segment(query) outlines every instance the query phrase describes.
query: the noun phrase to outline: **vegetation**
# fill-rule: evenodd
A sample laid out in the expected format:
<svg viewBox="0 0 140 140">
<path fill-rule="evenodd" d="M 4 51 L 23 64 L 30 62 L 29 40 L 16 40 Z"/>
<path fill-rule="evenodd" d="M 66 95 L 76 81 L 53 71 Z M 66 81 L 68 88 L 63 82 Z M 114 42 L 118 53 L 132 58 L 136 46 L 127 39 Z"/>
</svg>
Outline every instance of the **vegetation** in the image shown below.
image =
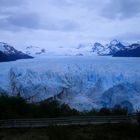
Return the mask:
<svg viewBox="0 0 140 140">
<path fill-rule="evenodd" d="M 5 119 L 24 118 L 40 118 L 53 117 L 57 117 L 76 116 L 81 116 L 104 115 L 126 115 L 127 113 L 127 111 L 119 106 L 116 107 L 111 110 L 106 108 L 102 108 L 102 109 L 98 111 L 94 109 L 88 112 L 87 111 L 83 112 L 78 112 L 77 110 L 73 109 L 71 109 L 68 105 L 64 104 L 60 104 L 58 101 L 54 100 L 46 100 L 39 103 L 30 103 L 26 101 L 26 100 L 19 96 L 14 97 L 2 95 L 1 97 L 0 95 L 0 119 Z"/>
<path fill-rule="evenodd" d="M 26 129 L 0 129 L 0 140 L 80 140 L 114 140 L 139 140 L 140 138 L 140 127 L 137 125 L 126 124 L 122 123 L 124 124 L 104 124 L 98 125 L 76 126 L 52 126 L 45 128 L 40 128 L 32 129 L 34 128 Z M 1 97 L 0 95 L 0 119 L 22 118 L 35 118 L 54 117 L 75 116 L 81 115 L 84 116 L 89 115 L 87 116 L 94 115 L 123 115 L 127 114 L 127 111 L 119 106 L 117 106 L 110 110 L 105 108 L 102 108 L 102 109 L 98 111 L 94 109 L 89 112 L 79 112 L 75 110 L 64 104 L 59 104 L 57 101 L 53 100 L 46 100 L 39 103 L 30 103 L 28 102 L 24 99 L 19 96 L 13 97 L 6 96 L 2 95 Z M 140 118 L 139 121 L 140 123 Z"/>
<path fill-rule="evenodd" d="M 135 125 L 121 124 L 103 124 L 101 125 L 96 125 L 78 126 L 54 126 L 46 128 L 34 129 L 12 129 L 0 130 L 0 140 L 139 140 L 140 138 L 140 129 L 139 127 Z"/>
<path fill-rule="evenodd" d="M 138 121 L 140 127 L 140 111 L 137 112 L 138 116 Z"/>
</svg>

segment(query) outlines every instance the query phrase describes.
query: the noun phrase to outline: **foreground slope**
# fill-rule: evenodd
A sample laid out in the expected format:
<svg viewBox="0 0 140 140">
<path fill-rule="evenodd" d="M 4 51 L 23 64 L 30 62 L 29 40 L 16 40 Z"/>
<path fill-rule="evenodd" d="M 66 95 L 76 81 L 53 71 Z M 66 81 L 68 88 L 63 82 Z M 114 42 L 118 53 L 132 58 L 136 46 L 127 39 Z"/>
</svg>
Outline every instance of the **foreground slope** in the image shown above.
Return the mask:
<svg viewBox="0 0 140 140">
<path fill-rule="evenodd" d="M 96 125 L 78 126 L 56 126 L 45 128 L 35 129 L 31 128 L 33 129 L 2 129 L 0 132 L 1 140 L 44 140 L 94 140 L 92 139 L 97 140 L 138 140 L 140 139 L 140 135 L 139 130 L 140 132 L 140 127 L 138 126 L 127 124 L 106 124 L 104 125 Z"/>
</svg>

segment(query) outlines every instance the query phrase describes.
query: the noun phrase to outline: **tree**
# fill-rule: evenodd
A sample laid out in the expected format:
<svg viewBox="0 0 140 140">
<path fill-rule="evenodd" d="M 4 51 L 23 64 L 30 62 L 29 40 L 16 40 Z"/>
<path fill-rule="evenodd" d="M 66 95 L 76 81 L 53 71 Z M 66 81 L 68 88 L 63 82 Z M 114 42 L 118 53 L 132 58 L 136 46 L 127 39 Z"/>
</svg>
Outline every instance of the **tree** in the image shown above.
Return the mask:
<svg viewBox="0 0 140 140">
<path fill-rule="evenodd" d="M 111 113 L 110 109 L 106 108 L 102 108 L 98 113 L 100 115 L 106 115 L 104 116 L 108 115 L 111 115 Z"/>
<path fill-rule="evenodd" d="M 116 105 L 112 110 L 112 115 L 127 115 L 128 113 L 127 109 L 123 108 L 119 105 Z"/>
</svg>

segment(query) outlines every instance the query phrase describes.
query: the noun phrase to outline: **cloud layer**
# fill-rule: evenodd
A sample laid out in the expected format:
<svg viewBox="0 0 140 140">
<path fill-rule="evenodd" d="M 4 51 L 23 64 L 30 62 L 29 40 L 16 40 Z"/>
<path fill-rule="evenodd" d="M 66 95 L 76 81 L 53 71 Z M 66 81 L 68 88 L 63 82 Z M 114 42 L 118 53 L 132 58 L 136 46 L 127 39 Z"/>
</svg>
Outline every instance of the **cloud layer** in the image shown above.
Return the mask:
<svg viewBox="0 0 140 140">
<path fill-rule="evenodd" d="M 112 39 L 116 37 L 120 39 L 131 40 L 138 41 L 140 32 L 139 26 L 140 20 L 140 0 L 38 0 L 29 0 L 31 1 L 25 0 L 0 0 L 0 28 L 1 32 L 0 33 L 1 39 L 8 42 L 12 42 L 12 39 L 8 39 L 13 35 L 15 37 L 15 41 L 12 43 L 20 42 L 17 45 L 21 43 L 21 41 L 25 42 L 23 37 L 31 35 L 32 33 L 32 37 L 29 36 L 30 40 L 26 39 L 27 43 L 31 43 L 42 44 L 43 41 L 45 46 L 48 42 L 48 44 L 57 45 L 69 44 L 84 41 L 84 42 L 89 41 L 101 40 L 104 41 Z M 47 37 L 42 37 L 43 34 Z M 53 38 L 55 41 L 54 43 Z M 37 35 L 40 34 L 40 36 Z"/>
<path fill-rule="evenodd" d="M 140 12 L 140 0 L 111 0 L 107 3 L 109 4 L 106 4 L 102 10 L 102 16 L 105 16 L 107 18 L 112 18 L 112 19 L 116 18 L 125 19 L 134 17 L 139 16 Z"/>
</svg>

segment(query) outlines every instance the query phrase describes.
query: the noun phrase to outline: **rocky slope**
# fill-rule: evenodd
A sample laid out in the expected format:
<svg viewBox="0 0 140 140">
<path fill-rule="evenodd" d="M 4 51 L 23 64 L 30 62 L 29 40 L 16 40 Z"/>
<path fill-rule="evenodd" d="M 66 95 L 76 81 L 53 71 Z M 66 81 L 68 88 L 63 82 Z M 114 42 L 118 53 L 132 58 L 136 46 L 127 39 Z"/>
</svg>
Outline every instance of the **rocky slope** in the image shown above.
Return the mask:
<svg viewBox="0 0 140 140">
<path fill-rule="evenodd" d="M 122 50 L 117 51 L 115 54 L 112 55 L 115 57 L 140 57 L 140 44 L 133 44 L 131 45 L 126 48 Z"/>
<path fill-rule="evenodd" d="M 14 61 L 20 59 L 25 59 L 34 58 L 22 52 L 17 50 L 12 46 L 11 46 L 6 43 L 0 42 L 0 62 Z"/>
</svg>

